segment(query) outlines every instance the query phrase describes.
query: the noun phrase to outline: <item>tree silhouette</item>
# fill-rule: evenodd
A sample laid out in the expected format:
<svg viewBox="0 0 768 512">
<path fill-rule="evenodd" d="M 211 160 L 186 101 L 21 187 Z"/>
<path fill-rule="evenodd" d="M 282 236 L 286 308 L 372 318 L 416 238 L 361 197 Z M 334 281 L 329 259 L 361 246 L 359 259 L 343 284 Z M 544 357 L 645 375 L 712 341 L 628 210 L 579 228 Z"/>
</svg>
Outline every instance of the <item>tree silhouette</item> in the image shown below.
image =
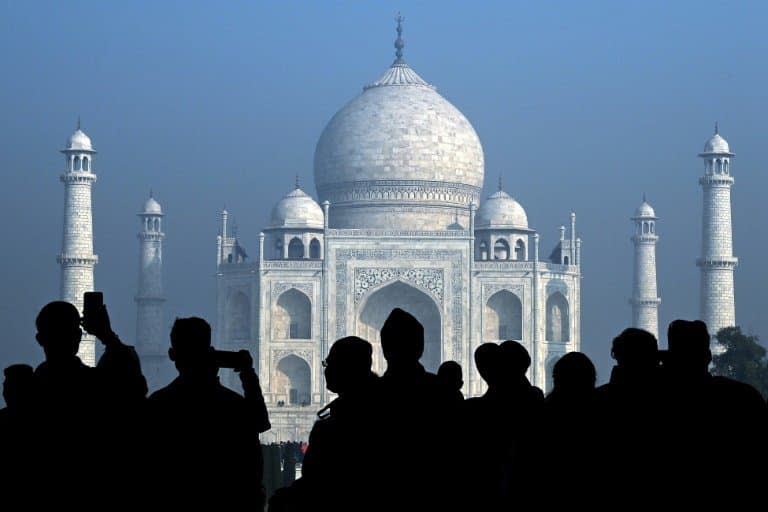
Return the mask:
<svg viewBox="0 0 768 512">
<path fill-rule="evenodd" d="M 722 328 L 717 334 L 718 341 L 726 351 L 713 357 L 713 364 L 712 373 L 734 379 L 751 385 L 757 389 L 764 397 L 768 397 L 768 360 L 766 360 L 766 349 L 758 341 L 758 337 L 754 335 L 745 335 L 739 326 Z"/>
</svg>

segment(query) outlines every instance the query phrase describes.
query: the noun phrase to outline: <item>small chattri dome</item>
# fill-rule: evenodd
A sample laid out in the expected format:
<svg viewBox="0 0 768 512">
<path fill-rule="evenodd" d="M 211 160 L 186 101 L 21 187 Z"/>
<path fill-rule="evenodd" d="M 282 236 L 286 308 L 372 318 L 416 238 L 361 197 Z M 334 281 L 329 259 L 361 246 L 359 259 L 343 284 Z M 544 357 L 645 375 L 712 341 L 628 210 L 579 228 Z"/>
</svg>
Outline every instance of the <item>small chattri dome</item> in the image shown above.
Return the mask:
<svg viewBox="0 0 768 512">
<path fill-rule="evenodd" d="M 655 212 L 651 205 L 647 201 L 643 200 L 643 202 L 639 205 L 635 211 L 635 218 L 656 218 Z"/>
<path fill-rule="evenodd" d="M 67 147 L 66 149 L 71 150 L 78 150 L 93 151 L 91 139 L 79 128 L 69 137 Z"/>
<path fill-rule="evenodd" d="M 478 228 L 505 228 L 528 229 L 528 222 L 526 212 L 520 204 L 508 194 L 502 190 L 498 190 L 487 198 L 480 206 L 476 215 L 475 226 Z"/>
<path fill-rule="evenodd" d="M 151 214 L 162 215 L 162 210 L 161 206 L 158 201 L 157 202 L 151 194 L 149 198 L 145 203 L 143 213 L 147 214 Z"/>
<path fill-rule="evenodd" d="M 706 154 L 730 154 L 730 150 L 728 142 L 717 132 L 706 142 L 703 153 Z"/>
<path fill-rule="evenodd" d="M 278 202 L 272 210 L 270 228 L 302 228 L 323 229 L 324 225 L 324 216 L 323 211 L 319 204 L 310 196 L 301 189 L 297 187 Z"/>
</svg>

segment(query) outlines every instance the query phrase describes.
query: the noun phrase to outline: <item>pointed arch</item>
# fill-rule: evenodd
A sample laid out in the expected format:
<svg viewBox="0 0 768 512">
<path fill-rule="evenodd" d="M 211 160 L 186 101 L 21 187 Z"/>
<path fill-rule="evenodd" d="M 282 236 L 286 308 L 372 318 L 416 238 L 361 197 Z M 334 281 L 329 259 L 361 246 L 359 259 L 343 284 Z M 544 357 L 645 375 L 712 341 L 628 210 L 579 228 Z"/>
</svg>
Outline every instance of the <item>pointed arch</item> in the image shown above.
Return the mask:
<svg viewBox="0 0 768 512">
<path fill-rule="evenodd" d="M 310 253 L 310 258 L 315 259 L 321 259 L 321 244 L 317 238 L 313 238 L 310 243 L 309 251 Z"/>
<path fill-rule="evenodd" d="M 300 238 L 295 237 L 290 240 L 288 247 L 288 259 L 300 259 L 304 257 L 304 245 Z"/>
<path fill-rule="evenodd" d="M 546 303 L 546 340 L 554 342 L 567 342 L 570 340 L 569 321 L 569 306 L 567 300 L 561 292 L 557 291 L 548 296 Z"/>
<path fill-rule="evenodd" d="M 484 341 L 511 340 L 521 341 L 523 329 L 522 324 L 522 303 L 518 296 L 508 290 L 501 290 L 492 295 L 486 303 L 483 321 L 484 331 Z"/>
<path fill-rule="evenodd" d="M 442 360 L 442 324 L 440 308 L 433 298 L 423 290 L 403 281 L 397 280 L 370 292 L 360 307 L 356 331 L 357 335 L 371 342 L 374 347 L 374 370 L 381 373 L 386 369 L 386 365 L 381 348 L 380 334 L 381 328 L 389 315 L 394 308 L 398 307 L 413 315 L 422 325 L 424 329 L 424 351 L 420 361 L 428 371 L 436 372 Z"/>
<path fill-rule="evenodd" d="M 496 240 L 494 244 L 493 253 L 493 259 L 498 260 L 508 260 L 510 253 L 510 248 L 508 242 L 502 238 Z"/>
<path fill-rule="evenodd" d="M 272 392 L 278 395 L 282 395 L 287 403 L 291 405 L 309 405 L 311 402 L 311 370 L 309 364 L 303 359 L 294 354 L 290 354 L 279 360 L 272 384 Z"/>
<path fill-rule="evenodd" d="M 291 288 L 280 295 L 275 305 L 274 313 L 272 317 L 273 335 L 273 339 L 295 339 L 300 340 L 311 339 L 311 322 L 312 318 L 311 309 L 311 302 L 308 296 L 295 288 Z"/>
</svg>

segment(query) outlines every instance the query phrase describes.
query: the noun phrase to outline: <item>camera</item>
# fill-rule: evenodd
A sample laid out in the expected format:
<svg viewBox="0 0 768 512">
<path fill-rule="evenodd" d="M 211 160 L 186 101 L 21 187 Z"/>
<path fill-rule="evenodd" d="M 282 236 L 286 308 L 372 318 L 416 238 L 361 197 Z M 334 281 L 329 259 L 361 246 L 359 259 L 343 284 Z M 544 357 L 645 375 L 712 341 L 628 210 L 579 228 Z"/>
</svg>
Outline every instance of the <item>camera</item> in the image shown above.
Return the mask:
<svg viewBox="0 0 768 512">
<path fill-rule="evenodd" d="M 250 353 L 246 350 L 235 351 L 215 350 L 213 353 L 215 363 L 218 368 L 230 368 L 238 371 L 252 367 L 253 362 Z"/>
<path fill-rule="evenodd" d="M 84 292 L 83 301 L 83 310 L 82 314 L 83 318 L 93 317 L 103 305 L 103 293 L 94 291 Z"/>
</svg>

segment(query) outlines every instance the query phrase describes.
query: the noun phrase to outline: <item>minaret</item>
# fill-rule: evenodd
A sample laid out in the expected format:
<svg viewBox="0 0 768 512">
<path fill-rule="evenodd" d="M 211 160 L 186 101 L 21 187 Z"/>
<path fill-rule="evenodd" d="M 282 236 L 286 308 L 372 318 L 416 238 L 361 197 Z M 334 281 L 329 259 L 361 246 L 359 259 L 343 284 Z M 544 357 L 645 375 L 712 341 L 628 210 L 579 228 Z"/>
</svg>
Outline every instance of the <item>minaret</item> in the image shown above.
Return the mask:
<svg viewBox="0 0 768 512">
<path fill-rule="evenodd" d="M 661 301 L 657 295 L 656 260 L 655 252 L 658 239 L 656 232 L 655 225 L 657 218 L 653 209 L 646 200 L 644 195 L 642 204 L 636 209 L 632 219 L 635 225 L 635 232 L 631 239 L 634 244 L 633 292 L 630 301 L 632 305 L 632 326 L 648 331 L 658 339 L 658 308 Z"/>
<path fill-rule="evenodd" d="M 62 249 L 56 260 L 61 265 L 61 300 L 73 303 L 82 314 L 83 300 L 83 293 L 94 290 L 94 267 L 99 258 L 93 253 L 92 206 L 91 195 L 92 184 L 96 181 L 96 176 L 92 171 L 92 160 L 94 153 L 90 138 L 82 131 L 79 120 L 77 129 L 70 137 L 66 148 L 60 151 L 65 155 L 65 172 L 59 177 L 65 188 L 65 194 Z M 95 341 L 92 336 L 84 335 L 81 340 L 78 355 L 83 362 L 90 366 L 95 366 Z"/>
<path fill-rule="evenodd" d="M 701 308 L 700 317 L 707 325 L 710 334 L 714 337 L 720 329 L 735 325 L 734 284 L 734 270 L 739 260 L 732 255 L 731 188 L 734 182 L 731 171 L 730 161 L 735 155 L 731 153 L 728 143 L 720 134 L 716 123 L 714 135 L 707 141 L 703 152 L 698 155 L 704 160 L 705 175 L 698 180 L 703 190 L 702 241 L 702 251 L 697 263 L 701 270 Z"/>
<path fill-rule="evenodd" d="M 146 202 L 142 212 L 138 214 L 140 221 L 140 230 L 138 234 L 139 246 L 139 263 L 138 290 L 135 298 L 137 310 L 136 344 L 150 389 L 156 389 L 163 381 L 161 371 L 167 361 L 167 335 L 164 331 L 163 308 L 164 303 L 162 277 L 162 243 L 165 235 L 162 230 L 162 222 L 163 214 L 161 206 L 150 193 L 150 197 Z"/>
</svg>

